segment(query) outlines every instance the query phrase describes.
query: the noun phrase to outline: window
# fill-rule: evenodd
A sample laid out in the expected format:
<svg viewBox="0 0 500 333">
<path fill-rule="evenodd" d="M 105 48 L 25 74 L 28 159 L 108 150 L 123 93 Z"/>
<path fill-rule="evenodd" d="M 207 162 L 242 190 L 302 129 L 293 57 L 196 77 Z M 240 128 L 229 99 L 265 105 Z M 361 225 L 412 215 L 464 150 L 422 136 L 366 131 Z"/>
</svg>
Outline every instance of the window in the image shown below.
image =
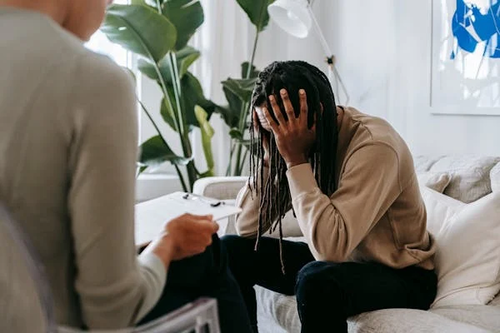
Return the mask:
<svg viewBox="0 0 500 333">
<path fill-rule="evenodd" d="M 98 30 L 92 37 L 90 41 L 86 43 L 86 47 L 94 51 L 108 56 L 115 61 L 118 65 L 131 68 L 131 64 L 128 52 L 122 48 L 118 45 L 111 43 L 105 35 L 105 34 Z M 117 4 L 125 4 L 129 1 L 125 0 L 115 0 L 114 3 Z"/>
</svg>

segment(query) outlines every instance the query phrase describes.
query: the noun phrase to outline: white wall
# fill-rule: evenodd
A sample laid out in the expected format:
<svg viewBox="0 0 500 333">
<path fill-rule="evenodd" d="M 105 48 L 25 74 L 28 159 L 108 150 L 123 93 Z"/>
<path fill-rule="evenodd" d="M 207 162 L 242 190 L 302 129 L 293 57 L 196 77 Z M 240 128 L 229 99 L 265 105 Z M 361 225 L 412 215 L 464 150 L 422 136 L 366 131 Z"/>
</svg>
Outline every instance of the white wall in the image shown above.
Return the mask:
<svg viewBox="0 0 500 333">
<path fill-rule="evenodd" d="M 414 154 L 459 154 L 474 153 L 500 156 L 500 117 L 488 116 L 431 115 L 430 100 L 431 78 L 431 56 L 431 52 L 432 0 L 315 0 L 314 11 L 330 45 L 337 58 L 339 70 L 351 96 L 350 104 L 363 112 L 385 118 L 396 128 L 409 144 Z M 248 59 L 254 31 L 244 14 L 234 0 L 204 0 L 206 21 L 202 31 L 196 38 L 195 44 L 202 52 L 202 59 L 195 71 L 204 85 L 207 96 L 219 103 L 224 102 L 220 81 L 230 76 L 239 76 L 239 64 Z M 313 34 L 303 40 L 290 37 L 271 22 L 270 26 L 261 36 L 256 64 L 261 69 L 274 60 L 306 60 L 326 70 L 321 45 Z M 223 175 L 227 163 L 229 147 L 228 129 L 216 115 L 211 121 L 217 132 L 213 142 L 218 175 Z M 152 100 L 160 93 L 151 85 L 146 85 L 143 94 Z M 146 123 L 144 134 L 150 134 L 151 130 Z M 154 101 L 151 109 L 157 110 Z"/>
<path fill-rule="evenodd" d="M 430 101 L 431 77 L 431 56 L 438 56 L 431 54 L 432 0 L 317 0 L 314 5 L 314 10 L 337 59 L 339 69 L 351 96 L 350 104 L 364 112 L 385 118 L 398 130 L 407 141 L 415 154 L 461 154 L 468 153 L 487 154 L 500 156 L 500 117 L 489 116 L 469 116 L 435 115 L 431 114 Z M 321 46 L 312 36 L 304 41 L 289 37 L 272 25 L 264 38 L 268 46 L 262 47 L 259 57 L 260 64 L 268 63 L 275 57 L 282 59 L 300 59 L 309 61 L 323 68 Z"/>
</svg>

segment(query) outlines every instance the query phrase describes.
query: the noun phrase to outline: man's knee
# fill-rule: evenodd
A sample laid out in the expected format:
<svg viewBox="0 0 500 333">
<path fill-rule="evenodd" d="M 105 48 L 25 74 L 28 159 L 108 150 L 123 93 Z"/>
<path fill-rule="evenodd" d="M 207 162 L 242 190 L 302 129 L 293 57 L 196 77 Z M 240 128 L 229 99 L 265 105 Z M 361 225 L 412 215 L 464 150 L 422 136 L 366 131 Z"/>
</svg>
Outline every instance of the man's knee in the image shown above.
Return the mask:
<svg viewBox="0 0 500 333">
<path fill-rule="evenodd" d="M 327 299 L 330 304 L 337 302 L 341 302 L 341 291 L 334 275 L 336 264 L 328 263 L 319 261 L 315 261 L 308 264 L 301 269 L 298 275 L 295 288 L 296 296 L 299 307 L 307 304 L 309 309 L 312 306 L 324 304 L 324 300 Z"/>
<path fill-rule="evenodd" d="M 242 237 L 235 235 L 226 235 L 221 238 L 221 242 L 227 253 L 229 261 L 229 266 L 234 275 L 238 278 L 242 278 L 241 275 L 245 275 L 250 268 L 253 256 L 255 255 L 254 248 L 255 240 L 250 239 Z"/>
<path fill-rule="evenodd" d="M 240 257 L 238 258 L 245 257 L 251 255 L 254 249 L 255 240 L 250 239 L 235 235 L 225 235 L 220 239 L 223 245 L 228 253 L 230 257 Z"/>
</svg>

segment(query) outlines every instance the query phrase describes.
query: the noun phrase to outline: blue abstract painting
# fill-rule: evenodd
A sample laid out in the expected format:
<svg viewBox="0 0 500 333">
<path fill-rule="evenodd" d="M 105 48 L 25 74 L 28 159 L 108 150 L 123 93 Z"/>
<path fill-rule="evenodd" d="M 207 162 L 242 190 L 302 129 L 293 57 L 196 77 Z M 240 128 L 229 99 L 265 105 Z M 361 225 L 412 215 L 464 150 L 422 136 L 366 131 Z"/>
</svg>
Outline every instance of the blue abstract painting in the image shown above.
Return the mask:
<svg viewBox="0 0 500 333">
<path fill-rule="evenodd" d="M 431 105 L 436 113 L 469 114 L 483 114 L 500 115 L 500 0 L 433 0 L 432 47 L 432 64 Z"/>
<path fill-rule="evenodd" d="M 453 35 L 457 40 L 456 48 L 451 55 L 451 59 L 455 59 L 457 51 L 460 49 L 470 53 L 476 52 L 479 44 L 485 44 L 482 52 L 484 57 L 500 58 L 500 1 L 496 0 L 491 0 L 484 5 L 484 1 L 474 1 L 456 0 L 456 9 L 451 22 Z"/>
</svg>

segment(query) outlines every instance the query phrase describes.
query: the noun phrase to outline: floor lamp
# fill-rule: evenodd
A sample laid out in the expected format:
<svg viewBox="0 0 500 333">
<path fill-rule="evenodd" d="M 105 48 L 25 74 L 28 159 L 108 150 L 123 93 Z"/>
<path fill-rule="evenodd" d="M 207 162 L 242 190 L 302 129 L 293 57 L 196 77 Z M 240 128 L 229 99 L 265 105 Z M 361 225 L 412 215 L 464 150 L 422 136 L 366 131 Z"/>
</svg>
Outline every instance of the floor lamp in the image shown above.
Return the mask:
<svg viewBox="0 0 500 333">
<path fill-rule="evenodd" d="M 304 38 L 308 36 L 312 26 L 314 28 L 325 53 L 328 66 L 328 75 L 339 103 L 340 102 L 339 87 L 344 94 L 345 100 L 344 105 L 348 105 L 349 101 L 349 95 L 338 71 L 335 65 L 335 57 L 332 52 L 317 21 L 312 9 L 312 4 L 314 0 L 277 0 L 268 6 L 269 15 L 276 24 L 286 32 L 291 35 L 300 38 Z"/>
</svg>

